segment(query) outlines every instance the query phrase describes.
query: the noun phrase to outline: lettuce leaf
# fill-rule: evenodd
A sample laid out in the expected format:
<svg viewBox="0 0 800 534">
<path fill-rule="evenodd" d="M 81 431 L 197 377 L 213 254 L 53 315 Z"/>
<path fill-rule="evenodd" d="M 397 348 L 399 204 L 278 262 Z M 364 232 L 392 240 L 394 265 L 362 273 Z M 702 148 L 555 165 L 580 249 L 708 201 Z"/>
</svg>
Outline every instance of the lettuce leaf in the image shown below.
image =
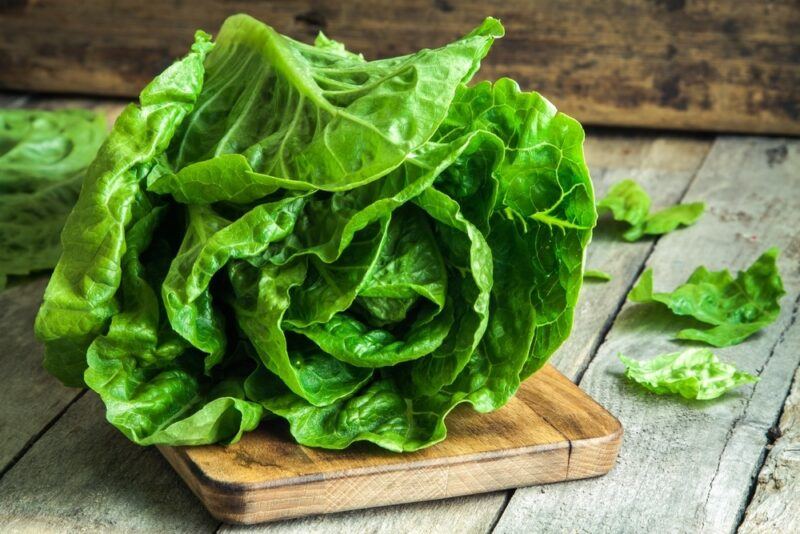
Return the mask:
<svg viewBox="0 0 800 534">
<path fill-rule="evenodd" d="M 85 383 L 104 399 L 109 421 L 136 443 L 176 445 L 234 441 L 260 423 L 285 418 L 301 444 L 338 449 L 364 439 L 392 451 L 413 451 L 446 438 L 446 414 L 463 402 L 484 413 L 501 407 L 568 336 L 583 275 L 583 258 L 596 218 L 593 190 L 582 152 L 583 129 L 536 93 L 523 92 L 511 79 L 466 86 L 503 26 L 492 18 L 450 45 L 397 58 L 369 61 L 321 35 L 313 47 L 290 39 L 245 15 L 227 19 L 214 45 L 200 32 L 190 53 L 156 78 L 119 120 L 93 165 L 63 236 L 70 243 L 48 287 L 35 329 L 46 344 L 46 366 L 67 384 Z"/>
<path fill-rule="evenodd" d="M 623 238 L 628 241 L 635 241 L 646 235 L 662 235 L 673 231 L 679 227 L 692 225 L 698 220 L 705 210 L 705 206 L 702 202 L 682 204 L 666 208 L 653 214 L 649 214 L 651 199 L 641 186 L 632 180 L 623 180 L 612 186 L 606 196 L 598 202 L 597 207 L 600 212 L 609 211 L 615 220 L 628 223 L 631 227 L 623 233 Z"/>
<path fill-rule="evenodd" d="M 600 270 L 596 270 L 586 269 L 583 274 L 584 280 L 595 280 L 603 282 L 607 282 L 612 280 L 612 276 L 608 273 Z"/>
<path fill-rule="evenodd" d="M 19 276 L 54 267 L 61 251 L 59 236 L 67 216 L 77 199 L 86 169 L 90 164 L 106 134 L 105 120 L 102 115 L 87 110 L 67 109 L 54 111 L 19 109 L 0 109 L 0 291 L 9 275 Z"/>
<path fill-rule="evenodd" d="M 656 394 L 678 394 L 687 399 L 704 400 L 714 399 L 741 385 L 758 381 L 758 377 L 738 370 L 732 365 L 723 362 L 707 348 L 690 348 L 682 351 L 666 354 L 644 361 L 628 358 L 621 354 L 617 356 L 626 366 L 625 376 Z"/>
<path fill-rule="evenodd" d="M 676 315 L 689 316 L 715 327 L 706 329 L 684 329 L 677 333 L 677 339 L 701 341 L 714 346 L 721 347 L 738 344 L 762 328 L 775 321 L 780 312 L 780 299 L 785 293 L 776 262 L 779 252 L 775 247 L 762 254 L 746 271 L 740 271 L 734 279 L 728 270 L 709 271 L 704 267 L 697 268 L 685 283 L 669 293 L 653 293 L 653 269 L 646 269 L 628 296 L 632 302 L 657 302 L 665 305 Z"/>
</svg>

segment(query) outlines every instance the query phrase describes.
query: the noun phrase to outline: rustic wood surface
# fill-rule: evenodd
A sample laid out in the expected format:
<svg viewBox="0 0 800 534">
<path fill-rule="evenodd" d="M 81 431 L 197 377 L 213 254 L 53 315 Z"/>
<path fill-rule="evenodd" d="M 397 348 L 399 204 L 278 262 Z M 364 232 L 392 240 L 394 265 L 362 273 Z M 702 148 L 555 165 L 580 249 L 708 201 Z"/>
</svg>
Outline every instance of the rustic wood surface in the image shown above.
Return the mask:
<svg viewBox="0 0 800 534">
<path fill-rule="evenodd" d="M 655 269 L 656 290 L 672 288 L 683 282 L 699 263 L 712 268 L 745 268 L 770 245 L 784 250 L 779 262 L 787 292 L 779 320 L 741 345 L 715 350 L 723 359 L 761 377 L 761 381 L 714 402 L 696 403 L 651 395 L 624 380 L 617 353 L 643 359 L 674 350 L 679 346 L 668 338 L 680 328 L 680 322 L 656 306 L 625 304 L 579 385 L 619 417 L 627 433 L 617 466 L 609 475 L 593 482 L 546 486 L 516 491 L 497 525 L 497 532 L 518 532 L 522 525 L 544 524 L 554 531 L 631 532 L 670 530 L 693 532 L 730 532 L 736 529 L 747 503 L 753 478 L 758 474 L 769 431 L 778 416 L 800 356 L 791 341 L 800 325 L 795 322 L 800 295 L 800 237 L 795 230 L 800 222 L 800 142 L 781 139 L 725 138 L 717 140 L 684 198 L 688 201 L 705 200 L 709 211 L 694 226 L 666 236 L 659 241 L 645 264 Z"/>
<path fill-rule="evenodd" d="M 585 284 L 572 336 L 551 362 L 597 398 L 627 425 L 619 466 L 601 479 L 306 518 L 247 528 L 221 525 L 210 517 L 157 451 L 133 446 L 104 421 L 101 405 L 93 394 L 85 394 L 72 404 L 49 411 L 44 407 L 64 389 L 54 382 L 39 394 L 36 410 L 13 413 L 25 404 L 0 391 L 3 454 L 12 459 L 0 479 L 0 521 L 7 531 L 113 530 L 124 531 L 230 531 L 320 533 L 363 532 L 447 532 L 640 531 L 649 526 L 656 530 L 725 532 L 735 530 L 755 488 L 755 494 L 741 530 L 792 531 L 796 520 L 796 434 L 791 433 L 797 393 L 788 399 L 781 425 L 784 435 L 765 456 L 797 363 L 800 244 L 796 235 L 800 171 L 798 142 L 775 138 L 710 138 L 652 134 L 622 134 L 602 130 L 590 131 L 586 146 L 587 158 L 600 194 L 619 178 L 635 177 L 651 194 L 656 208 L 684 199 L 704 199 L 711 208 L 697 225 L 661 239 L 632 244 L 621 241 L 613 224 L 603 220 L 588 254 L 589 267 L 611 271 L 613 282 Z M 666 341 L 676 324 L 641 329 L 642 307 L 621 304 L 646 262 L 655 268 L 657 288 L 668 288 L 682 280 L 695 265 L 740 268 L 750 263 L 762 250 L 773 244 L 782 247 L 781 267 L 788 291 L 780 320 L 742 346 L 718 350 L 721 357 L 762 376 L 761 382 L 698 408 L 682 401 L 645 394 L 623 380 L 614 354 L 621 349 L 636 357 L 647 357 L 673 345 Z M 13 346 L 35 347 L 31 337 L 12 342 L 9 332 L 24 331 L 25 317 L 32 317 L 41 297 L 41 278 L 19 284 L 0 295 L 0 313 L 3 317 L 2 366 L 17 358 L 24 372 L 5 373 L 5 390 L 36 389 L 41 352 L 34 348 L 12 355 Z M 21 436 L 6 438 L 10 427 Z M 759 470 L 763 484 L 756 487 Z"/>
<path fill-rule="evenodd" d="M 219 519 L 244 524 L 419 501 L 426 501 L 524 486 L 603 476 L 612 467 L 620 445 L 622 430 L 617 420 L 550 365 L 546 366 L 520 388 L 515 398 L 500 410 L 486 416 L 462 407 L 448 417 L 448 438 L 437 446 L 400 456 L 369 445 L 355 446 L 343 451 L 328 451 L 298 446 L 286 432 L 278 432 L 265 426 L 244 436 L 240 442 L 231 446 L 179 447 L 162 447 L 161 451 L 211 513 Z"/>
<path fill-rule="evenodd" d="M 0 3 L 0 86 L 9 89 L 133 96 L 159 71 L 185 52 L 197 27 L 215 33 L 225 16 L 245 11 L 294 37 L 310 41 L 320 29 L 373 59 L 443 44 L 471 29 L 488 14 L 503 19 L 508 35 L 497 43 L 482 72 L 484 77 L 512 76 L 526 88 L 541 91 L 561 109 L 588 124 L 774 133 L 800 133 L 800 7 L 796 0 L 738 2 L 731 0 L 697 0 L 527 1 L 391 0 L 340 2 L 325 0 L 246 1 L 176 0 L 149 3 L 132 0 L 68 0 L 52 1 L 16 0 Z"/>
<path fill-rule="evenodd" d="M 779 436 L 771 448 L 765 464 L 759 475 L 757 487 L 743 523 L 739 530 L 740 534 L 771 534 L 777 532 L 800 532 L 800 369 L 795 374 L 791 392 L 786 401 L 778 428 L 771 431 L 772 436 Z M 800 328 L 793 328 L 786 336 L 784 350 L 796 350 L 800 345 Z"/>
</svg>

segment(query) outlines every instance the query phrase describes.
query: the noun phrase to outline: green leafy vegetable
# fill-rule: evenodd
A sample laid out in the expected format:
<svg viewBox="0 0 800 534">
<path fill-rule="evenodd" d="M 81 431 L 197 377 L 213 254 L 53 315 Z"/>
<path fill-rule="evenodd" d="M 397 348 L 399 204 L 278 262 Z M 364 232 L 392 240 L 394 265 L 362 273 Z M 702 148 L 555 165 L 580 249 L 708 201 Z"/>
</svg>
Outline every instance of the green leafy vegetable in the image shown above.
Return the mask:
<svg viewBox="0 0 800 534">
<path fill-rule="evenodd" d="M 624 239 L 631 241 L 635 241 L 646 235 L 659 235 L 671 232 L 681 226 L 688 226 L 695 223 L 703 213 L 705 208 L 704 203 L 692 203 L 673 206 L 662 210 L 653 214 L 649 214 L 651 202 L 649 195 L 634 180 L 624 180 L 612 186 L 608 193 L 597 205 L 599 211 L 610 211 L 615 220 L 629 223 L 630 227 L 623 235 Z"/>
<path fill-rule="evenodd" d="M 646 361 L 639 361 L 619 355 L 620 360 L 626 365 L 626 376 L 654 393 L 661 394 L 675 393 L 687 399 L 706 400 L 714 399 L 741 385 L 758 381 L 758 377 L 738 370 L 732 365 L 723 362 L 707 348 L 690 348 L 682 351 L 662 355 Z"/>
<path fill-rule="evenodd" d="M 596 280 L 606 282 L 612 280 L 612 276 L 608 273 L 603 271 L 597 270 L 591 270 L 587 269 L 583 275 L 585 280 Z"/>
<path fill-rule="evenodd" d="M 59 235 L 67 215 L 77 199 L 85 171 L 106 134 L 104 117 L 89 111 L 76 109 L 52 111 L 16 109 L 0 109 L 0 290 L 4 286 L 7 275 L 25 275 L 31 272 L 51 268 L 56 264 L 60 252 Z"/>
<path fill-rule="evenodd" d="M 767 325 L 775 321 L 780 311 L 779 300 L 785 293 L 776 262 L 779 251 L 773 247 L 759 257 L 746 271 L 740 271 L 734 279 L 728 270 L 712 272 L 701 266 L 697 268 L 685 283 L 670 293 L 653 293 L 653 274 L 651 269 L 646 270 L 628 296 L 632 302 L 660 302 L 677 315 L 687 315 L 715 327 L 703 330 L 691 328 L 679 331 L 676 338 L 701 341 L 719 347 L 737 344 Z"/>
<path fill-rule="evenodd" d="M 143 444 L 194 444 L 236 440 L 270 414 L 286 419 L 296 440 L 307 445 L 339 449 L 363 439 L 395 451 L 413 451 L 445 439 L 445 416 L 461 402 L 483 412 L 500 408 L 568 336 L 583 274 L 583 258 L 596 218 L 592 186 L 582 153 L 583 129 L 536 93 L 524 93 L 511 79 L 466 86 L 503 26 L 490 18 L 468 35 L 442 48 L 371 62 L 320 34 L 314 47 L 289 39 L 245 15 L 227 19 L 215 44 L 200 31 L 190 54 L 152 81 L 135 104 L 124 111 L 90 169 L 80 197 L 62 235 L 68 246 L 54 273 L 36 323 L 37 335 L 46 342 L 46 367 L 68 385 L 86 384 L 102 396 L 109 420 L 135 442 Z"/>
</svg>

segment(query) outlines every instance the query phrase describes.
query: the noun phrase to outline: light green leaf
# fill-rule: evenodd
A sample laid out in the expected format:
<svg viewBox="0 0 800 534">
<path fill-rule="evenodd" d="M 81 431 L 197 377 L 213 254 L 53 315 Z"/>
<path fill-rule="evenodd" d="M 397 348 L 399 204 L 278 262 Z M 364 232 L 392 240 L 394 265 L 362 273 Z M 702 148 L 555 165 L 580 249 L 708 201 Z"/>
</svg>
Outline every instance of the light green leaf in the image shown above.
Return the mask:
<svg viewBox="0 0 800 534">
<path fill-rule="evenodd" d="M 719 347 L 737 344 L 775 320 L 780 312 L 780 299 L 785 293 L 776 262 L 779 252 L 775 247 L 765 252 L 745 271 L 740 271 L 734 279 L 728 270 L 709 271 L 704 267 L 697 268 L 687 281 L 670 293 L 654 293 L 653 288 L 653 272 L 648 268 L 628 296 L 632 302 L 660 302 L 677 315 L 689 316 L 715 327 L 706 329 L 686 329 L 679 331 L 676 338 L 700 341 Z"/>
<path fill-rule="evenodd" d="M 653 214 L 649 213 L 651 201 L 649 196 L 640 185 L 630 179 L 619 182 L 612 186 L 607 195 L 597 203 L 598 212 L 610 211 L 615 220 L 629 223 L 630 227 L 622 236 L 626 241 L 635 241 L 646 235 L 662 235 L 673 231 L 679 227 L 692 225 L 698 220 L 705 210 L 705 204 L 700 202 L 678 205 L 666 208 Z"/>
<path fill-rule="evenodd" d="M 648 217 L 645 222 L 631 228 L 622 235 L 627 241 L 634 241 L 645 235 L 662 235 L 673 231 L 681 226 L 689 226 L 695 223 L 702 215 L 705 209 L 705 203 L 690 203 L 673 206 L 660 211 Z"/>
<path fill-rule="evenodd" d="M 620 360 L 626 365 L 626 376 L 654 393 L 661 394 L 678 394 L 687 399 L 706 400 L 714 399 L 741 385 L 758 381 L 758 377 L 738 370 L 732 365 L 723 362 L 707 348 L 690 348 L 682 351 L 666 354 L 644 361 L 639 361 L 619 355 Z"/>
<path fill-rule="evenodd" d="M 584 280 L 596 280 L 604 282 L 611 281 L 613 277 L 608 273 L 603 271 L 587 269 L 583 273 Z"/>
<path fill-rule="evenodd" d="M 626 179 L 615 184 L 611 187 L 606 196 L 597 203 L 598 211 L 601 212 L 607 210 L 611 212 L 614 219 L 618 221 L 624 221 L 635 227 L 644 223 L 648 217 L 651 203 L 650 197 L 639 184 L 632 180 Z"/>
</svg>

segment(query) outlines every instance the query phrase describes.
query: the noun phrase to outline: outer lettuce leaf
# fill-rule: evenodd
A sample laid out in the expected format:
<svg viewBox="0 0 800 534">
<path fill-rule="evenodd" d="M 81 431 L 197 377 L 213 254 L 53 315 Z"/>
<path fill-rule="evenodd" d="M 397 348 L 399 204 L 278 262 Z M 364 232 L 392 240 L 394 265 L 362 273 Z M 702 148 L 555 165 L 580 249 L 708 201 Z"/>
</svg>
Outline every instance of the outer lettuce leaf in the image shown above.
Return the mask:
<svg viewBox="0 0 800 534">
<path fill-rule="evenodd" d="M 741 385 L 758 381 L 758 377 L 738 370 L 732 365 L 723 362 L 707 348 L 691 348 L 683 351 L 665 354 L 646 361 L 639 361 L 619 355 L 620 360 L 626 365 L 626 376 L 654 393 L 661 394 L 675 393 L 687 399 L 704 400 L 714 399 Z"/>
<path fill-rule="evenodd" d="M 169 160 L 179 171 L 176 175 L 166 174 L 150 184 L 151 191 L 173 194 L 178 201 L 193 203 L 230 199 L 245 203 L 281 188 L 310 188 L 329 190 L 351 189 L 374 180 L 401 164 L 408 154 L 430 138 L 446 114 L 458 83 L 470 79 L 494 40 L 504 33 L 498 21 L 490 18 L 469 35 L 445 47 L 391 59 L 368 62 L 327 46 L 313 47 L 292 40 L 243 14 L 230 17 L 221 28 L 216 48 L 207 61 L 207 83 L 196 110 L 170 148 Z"/>
<path fill-rule="evenodd" d="M 106 134 L 104 116 L 85 110 L 69 109 L 54 111 L 11 109 L 0 109 L 0 291 L 8 275 L 25 275 L 31 272 L 54 267 L 60 254 L 59 235 L 69 212 L 77 200 L 84 174 Z"/>
<path fill-rule="evenodd" d="M 693 328 L 681 330 L 676 337 L 680 339 L 701 341 L 719 347 L 737 344 L 767 325 L 775 321 L 780 312 L 779 300 L 785 293 L 776 262 L 779 251 L 773 247 L 759 257 L 746 271 L 740 271 L 734 279 L 728 270 L 711 272 L 704 267 L 697 268 L 687 281 L 670 293 L 653 293 L 653 274 L 651 269 L 646 270 L 628 296 L 632 302 L 660 302 L 676 314 L 689 316 L 715 327 L 703 330 Z"/>
<path fill-rule="evenodd" d="M 649 214 L 651 199 L 641 186 L 632 180 L 623 180 L 612 187 L 604 198 L 597 203 L 599 211 L 609 210 L 615 220 L 627 222 L 631 227 L 622 235 L 626 241 L 635 241 L 646 235 L 662 235 L 673 231 L 681 226 L 689 226 L 695 223 L 702 215 L 705 209 L 705 204 L 700 202 L 676 205 L 662 210 L 653 214 Z"/>
<path fill-rule="evenodd" d="M 61 238 L 64 251 L 49 283 L 36 320 L 36 334 L 45 344 L 45 368 L 69 386 L 83 386 L 83 372 L 86 367 L 85 354 L 90 343 L 104 328 L 119 306 L 115 298 L 121 276 L 120 262 L 125 249 L 125 230 L 131 223 L 133 202 L 140 193 L 140 182 L 154 164 L 155 158 L 165 150 L 179 124 L 192 109 L 202 87 L 205 56 L 212 46 L 208 35 L 198 31 L 191 53 L 154 79 L 140 94 L 140 106 L 131 104 L 120 115 L 112 131 L 89 168 L 77 203 L 67 220 Z"/>
<path fill-rule="evenodd" d="M 235 440 L 269 413 L 287 419 L 294 437 L 304 445 L 342 448 L 362 439 L 394 451 L 416 450 L 445 439 L 447 414 L 461 402 L 483 412 L 500 408 L 567 337 L 582 278 L 584 254 L 596 217 L 592 187 L 583 158 L 581 127 L 537 94 L 522 92 L 512 80 L 465 86 L 502 28 L 493 18 L 453 44 L 403 57 L 370 62 L 321 36 L 313 47 L 288 39 L 248 17 L 236 16 L 225 23 L 213 52 L 202 38 L 193 53 L 154 82 L 163 92 L 160 105 L 123 115 L 95 164 L 67 232 L 83 252 L 62 258 L 39 318 L 39 333 L 49 344 L 49 363 L 64 378 L 79 376 L 87 359 L 86 383 L 103 396 L 110 421 L 137 443 L 193 444 Z M 145 112 L 153 125 L 136 121 Z M 168 125 L 158 117 L 169 111 Z"/>
<path fill-rule="evenodd" d="M 222 376 L 213 386 L 198 377 L 191 361 L 196 354 L 184 354 L 187 345 L 163 323 L 160 311 L 161 303 L 147 278 L 163 279 L 163 273 L 148 272 L 139 257 L 148 247 L 156 227 L 163 214 L 162 207 L 150 210 L 129 229 L 126 238 L 127 249 L 122 260 L 121 298 L 126 302 L 126 309 L 113 317 L 107 334 L 97 337 L 88 349 L 85 379 L 88 386 L 100 394 L 107 408 L 107 418 L 130 439 L 140 444 L 157 444 L 190 445 L 222 441 L 235 441 L 245 431 L 254 429 L 262 417 L 262 406 L 245 400 L 240 379 Z"/>
</svg>

